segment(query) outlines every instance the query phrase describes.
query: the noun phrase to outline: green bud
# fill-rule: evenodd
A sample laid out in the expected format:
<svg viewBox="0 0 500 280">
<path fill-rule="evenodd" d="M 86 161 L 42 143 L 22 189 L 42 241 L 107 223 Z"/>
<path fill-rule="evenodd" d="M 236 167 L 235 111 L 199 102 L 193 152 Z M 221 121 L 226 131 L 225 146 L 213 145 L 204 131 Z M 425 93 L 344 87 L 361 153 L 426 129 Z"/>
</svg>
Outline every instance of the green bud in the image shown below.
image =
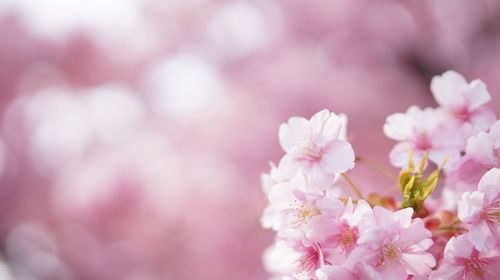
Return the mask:
<svg viewBox="0 0 500 280">
<path fill-rule="evenodd" d="M 417 212 L 422 208 L 425 201 L 435 189 L 438 183 L 439 175 L 444 165 L 447 161 L 447 157 L 440 167 L 432 172 L 426 179 L 423 171 L 427 163 L 428 157 L 428 152 L 425 153 L 424 157 L 419 164 L 418 169 L 415 173 L 414 170 L 415 166 L 413 158 L 413 152 L 410 148 L 409 165 L 408 169 L 403 169 L 400 173 L 399 178 L 400 186 L 403 196 L 401 208 L 412 207 Z"/>
</svg>

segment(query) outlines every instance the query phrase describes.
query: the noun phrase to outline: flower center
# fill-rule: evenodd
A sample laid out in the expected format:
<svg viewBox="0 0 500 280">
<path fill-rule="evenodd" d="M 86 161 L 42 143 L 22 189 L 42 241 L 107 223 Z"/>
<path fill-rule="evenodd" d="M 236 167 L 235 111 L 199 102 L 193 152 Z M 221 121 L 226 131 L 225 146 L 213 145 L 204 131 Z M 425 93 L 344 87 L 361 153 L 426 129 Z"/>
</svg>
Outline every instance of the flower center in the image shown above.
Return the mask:
<svg viewBox="0 0 500 280">
<path fill-rule="evenodd" d="M 432 146 L 428 138 L 427 133 L 426 134 L 425 132 L 418 135 L 414 144 L 415 144 L 415 149 L 417 150 L 426 151 L 424 150 L 428 150 L 433 147 Z"/>
<path fill-rule="evenodd" d="M 498 224 L 500 223 L 500 199 L 496 199 L 488 208 L 485 209 L 483 213 L 482 213 L 485 219 L 488 223 L 493 225 Z"/>
<path fill-rule="evenodd" d="M 356 243 L 359 236 L 359 232 L 357 228 L 358 227 L 351 228 L 347 225 L 344 225 L 342 230 L 337 240 L 338 240 L 344 250 L 352 249 Z"/>
<path fill-rule="evenodd" d="M 463 107 L 463 108 L 452 110 L 451 113 L 454 117 L 463 122 L 468 122 L 470 118 L 470 113 L 466 107 Z"/>
<path fill-rule="evenodd" d="M 380 249 L 379 256 L 379 260 L 377 266 L 383 265 L 385 262 L 389 261 L 393 261 L 399 258 L 401 251 L 396 245 L 391 242 L 385 242 Z"/>
<path fill-rule="evenodd" d="M 465 266 L 464 275 L 465 277 L 473 275 L 477 276 L 482 278 L 485 274 L 484 266 L 488 264 L 488 261 L 484 259 L 480 259 L 476 257 L 472 257 L 466 264 Z"/>
<path fill-rule="evenodd" d="M 321 154 L 321 150 L 317 145 L 310 141 L 308 141 L 303 145 L 299 148 L 297 150 L 294 154 L 294 156 L 297 160 L 302 161 L 311 162 L 315 162 L 320 161 L 322 156 Z"/>
<path fill-rule="evenodd" d="M 293 224 L 298 225 L 307 224 L 308 220 L 312 217 L 321 214 L 320 210 L 311 202 L 306 203 L 308 204 L 301 204 L 297 207 L 292 208 L 290 213 L 294 219 Z"/>
<path fill-rule="evenodd" d="M 318 243 L 317 245 L 307 248 L 307 250 L 303 256 L 297 261 L 300 263 L 300 267 L 305 271 L 312 272 L 316 270 L 322 265 L 324 261 L 322 252 L 320 247 Z M 325 263 L 329 264 L 331 263 L 327 262 Z"/>
</svg>

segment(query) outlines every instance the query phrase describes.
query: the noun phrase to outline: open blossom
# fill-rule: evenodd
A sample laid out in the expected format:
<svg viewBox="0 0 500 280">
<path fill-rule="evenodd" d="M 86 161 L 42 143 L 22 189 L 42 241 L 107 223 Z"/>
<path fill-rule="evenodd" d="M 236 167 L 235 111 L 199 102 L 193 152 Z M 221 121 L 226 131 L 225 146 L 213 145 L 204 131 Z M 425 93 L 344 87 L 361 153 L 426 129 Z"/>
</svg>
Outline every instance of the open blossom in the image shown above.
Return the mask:
<svg viewBox="0 0 500 280">
<path fill-rule="evenodd" d="M 309 120 L 299 117 L 293 117 L 289 119 L 288 123 L 281 125 L 279 132 L 279 140 L 282 147 L 286 152 L 279 165 L 279 168 L 281 176 L 290 178 L 300 169 L 309 174 L 318 181 L 329 182 L 331 183 L 337 174 L 344 172 L 354 167 L 354 152 L 351 146 L 346 140 L 346 124 L 347 120 L 344 115 L 337 115 L 326 110 L 317 113 Z"/>
<path fill-rule="evenodd" d="M 500 169 L 495 168 L 488 171 L 480 180 L 477 191 L 464 193 L 461 199 L 458 203 L 458 217 L 470 227 L 468 235 L 471 243 L 480 251 L 484 251 L 493 248 L 499 240 L 500 230 Z"/>
<path fill-rule="evenodd" d="M 373 215 L 368 217 L 368 222 L 360 224 L 360 237 L 358 241 L 358 245 L 363 245 L 359 250 L 368 250 L 365 254 L 365 262 L 375 268 L 375 272 L 383 279 L 392 280 L 406 280 L 409 275 L 423 276 L 427 275 L 431 272 L 431 268 L 435 266 L 435 260 L 433 256 L 426 251 L 432 244 L 431 236 L 431 232 L 424 227 L 424 223 L 419 219 L 412 219 L 413 212 L 413 208 L 407 208 L 394 212 L 378 206 L 373 209 Z"/>
<path fill-rule="evenodd" d="M 473 190 L 470 188 L 475 188 L 481 177 L 486 171 L 494 167 L 500 167 L 500 121 L 496 121 L 488 132 L 480 132 L 476 135 L 471 137 L 468 139 L 465 151 L 465 155 L 461 160 L 458 166 L 452 175 L 451 179 L 454 179 L 459 191 Z"/>
<path fill-rule="evenodd" d="M 357 241 L 359 237 L 359 226 L 365 216 L 372 213 L 372 208 L 365 200 L 359 200 L 355 206 L 350 198 L 345 205 L 342 203 L 341 211 L 338 212 L 336 216 L 327 217 L 321 224 L 316 227 L 314 231 L 306 232 L 307 237 L 318 242 L 327 243 L 334 248 L 339 258 L 341 254 L 344 255 L 350 253 L 357 245 Z"/>
<path fill-rule="evenodd" d="M 496 280 L 500 274 L 500 252 L 498 252 L 498 248 L 485 251 L 478 251 L 465 234 L 458 237 L 452 237 L 448 242 L 445 248 L 443 263 L 440 265 L 439 269 L 433 272 L 430 277 L 431 280 Z"/>
<path fill-rule="evenodd" d="M 384 132 L 389 138 L 400 141 L 392 150 L 389 155 L 392 165 L 399 167 L 404 167 L 408 165 L 410 150 L 412 150 L 415 161 L 418 162 L 423 158 L 425 153 L 428 152 L 428 158 L 432 161 L 439 165 L 448 157 L 453 159 L 458 157 L 460 150 L 455 146 L 450 144 L 449 140 L 452 135 L 449 132 L 447 127 L 443 125 L 443 115 L 441 111 L 433 108 L 427 108 L 423 110 L 416 106 L 411 106 L 406 113 L 399 113 L 393 114 L 388 117 L 384 126 Z"/>
<path fill-rule="evenodd" d="M 342 202 L 332 197 L 332 193 L 324 194 L 308 193 L 308 180 L 301 174 L 297 174 L 291 181 L 283 182 L 273 186 L 269 194 L 270 205 L 265 211 L 261 220 L 264 227 L 272 228 L 280 233 L 280 235 L 292 236 L 299 238 L 307 231 L 314 231 L 316 227 L 320 225 L 323 220 L 340 212 L 343 206 Z"/>
<path fill-rule="evenodd" d="M 342 115 L 338 116 L 325 110 L 316 114 L 309 120 L 302 118 L 292 118 L 280 127 L 280 142 L 286 153 L 277 168 L 272 164 L 270 173 L 262 177 L 263 185 L 270 202 L 261 220 L 264 227 L 277 231 L 275 244 L 265 252 L 265 263 L 275 280 L 460 280 L 466 279 L 483 280 L 497 279 L 500 271 L 500 121 L 492 120 L 493 113 L 483 105 L 491 99 L 483 83 L 477 80 L 469 84 L 456 72 L 447 72 L 433 79 L 432 90 L 440 107 L 422 109 L 413 105 L 404 113 L 393 114 L 387 118 L 384 131 L 387 136 L 400 142 L 390 152 L 391 164 L 403 168 L 397 181 L 402 197 L 398 209 L 393 198 L 371 193 L 365 201 L 357 185 L 360 180 L 350 180 L 347 173 L 342 176 L 358 196 L 358 200 L 343 196 L 343 192 L 334 185 L 338 175 L 354 167 L 354 154 L 350 145 L 346 140 L 346 118 Z M 370 165 L 392 178 L 390 172 L 374 163 Z M 408 169 L 411 154 L 415 164 L 420 163 L 417 173 L 414 166 Z M 427 161 L 422 161 L 425 156 L 434 163 L 429 166 L 432 171 L 425 170 Z M 434 194 L 436 187 L 440 190 L 441 196 Z M 439 167 L 447 160 L 444 168 Z"/>
<path fill-rule="evenodd" d="M 471 191 L 475 191 L 482 175 L 492 168 L 496 167 L 500 167 L 500 121 L 496 121 L 488 132 L 480 132 L 476 135 L 472 136 L 468 138 L 464 156 L 451 168 L 447 172 L 446 184 L 447 186 L 443 191 L 443 196 L 445 209 L 456 209 L 457 202 L 461 197 L 464 192 Z"/>
<path fill-rule="evenodd" d="M 315 271 L 324 265 L 330 263 L 332 255 L 330 250 L 327 248 L 323 248 L 318 242 L 300 241 L 292 241 L 278 240 L 274 245 L 265 252 L 264 259 L 264 263 L 268 269 L 278 275 L 286 276 L 287 275 L 293 277 L 289 279 L 297 279 L 310 280 L 314 275 Z"/>
<path fill-rule="evenodd" d="M 431 89 L 436 101 L 447 114 L 458 125 L 459 133 L 466 137 L 461 139 L 464 139 L 481 131 L 486 131 L 495 122 L 496 117 L 493 111 L 484 105 L 489 102 L 491 98 L 484 83 L 480 80 L 475 80 L 470 83 L 467 82 L 462 75 L 454 71 L 448 71 L 439 76 L 434 77 L 431 82 Z"/>
</svg>

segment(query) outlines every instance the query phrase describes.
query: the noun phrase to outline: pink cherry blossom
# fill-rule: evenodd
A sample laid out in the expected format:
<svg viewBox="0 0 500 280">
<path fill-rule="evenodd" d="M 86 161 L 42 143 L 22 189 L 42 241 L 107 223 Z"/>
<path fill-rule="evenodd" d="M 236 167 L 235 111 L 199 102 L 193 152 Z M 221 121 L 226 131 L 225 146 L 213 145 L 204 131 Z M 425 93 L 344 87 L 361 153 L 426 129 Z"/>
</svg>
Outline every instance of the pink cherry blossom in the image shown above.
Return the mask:
<svg viewBox="0 0 500 280">
<path fill-rule="evenodd" d="M 367 263 L 374 267 L 378 275 L 387 280 L 397 279 L 406 280 L 409 275 L 425 276 L 431 272 L 431 268 L 435 265 L 435 260 L 433 256 L 426 251 L 432 244 L 431 236 L 431 232 L 425 228 L 422 220 L 418 219 L 412 219 L 413 209 L 407 208 L 394 212 L 378 206 L 373 209 L 373 215 L 367 217 L 367 221 L 360 224 L 360 237 L 357 242 L 370 250 L 365 255 Z"/>
<path fill-rule="evenodd" d="M 410 150 L 412 149 L 415 162 L 419 162 L 427 151 L 429 159 L 439 165 L 448 157 L 453 159 L 458 157 L 460 150 L 454 145 L 450 145 L 450 138 L 453 136 L 444 124 L 444 116 L 441 110 L 431 108 L 427 108 L 423 110 L 416 106 L 411 106 L 406 113 L 398 113 L 391 115 L 387 118 L 384 127 L 384 132 L 389 138 L 400 141 L 392 150 L 389 155 L 392 165 L 399 167 L 404 167 L 408 165 Z"/>
<path fill-rule="evenodd" d="M 500 273 L 500 253 L 498 252 L 498 248 L 483 252 L 476 250 L 467 235 L 457 237 L 452 237 L 448 242 L 445 248 L 443 263 L 440 265 L 439 269 L 433 272 L 430 276 L 430 280 L 497 280 Z"/>
<path fill-rule="evenodd" d="M 480 180 L 477 191 L 464 193 L 461 199 L 458 203 L 458 217 L 470 227 L 468 237 L 477 250 L 484 251 L 493 248 L 498 241 L 500 233 L 500 169 L 495 168 L 488 171 Z"/>
<path fill-rule="evenodd" d="M 313 231 L 306 232 L 306 236 L 311 239 L 323 243 L 327 243 L 338 250 L 335 251 L 339 254 L 347 254 L 357 246 L 357 241 L 359 237 L 359 231 L 358 227 L 365 215 L 371 214 L 372 209 L 367 202 L 363 200 L 359 200 L 355 207 L 353 204 L 351 199 L 349 199 L 338 215 L 328 217 L 319 225 L 315 227 Z"/>
<path fill-rule="evenodd" d="M 342 210 L 343 206 L 342 202 L 335 198 L 332 193 L 324 194 L 308 193 L 308 179 L 301 174 L 297 174 L 290 182 L 283 182 L 273 186 L 269 194 L 270 205 L 267 207 L 261 220 L 264 227 L 271 228 L 279 232 L 281 236 L 300 238 L 304 232 L 311 232 L 327 217 L 334 216 Z"/>
<path fill-rule="evenodd" d="M 431 82 L 431 89 L 438 104 L 444 109 L 448 116 L 455 120 L 459 127 L 460 133 L 465 133 L 467 137 L 475 134 L 480 131 L 486 131 L 496 121 L 496 116 L 492 110 L 484 106 L 491 98 L 484 83 L 480 80 L 475 80 L 470 83 L 467 82 L 462 75 L 454 71 L 448 71 L 439 76 L 435 76 Z"/>
<path fill-rule="evenodd" d="M 465 150 L 465 155 L 447 170 L 446 187 L 443 191 L 444 206 L 447 209 L 455 210 L 457 202 L 461 197 L 464 192 L 476 190 L 479 181 L 483 175 L 492 168 L 500 166 L 500 121 L 496 121 L 488 132 L 479 132 L 477 135 L 469 137 Z"/>
<path fill-rule="evenodd" d="M 455 180 L 459 191 L 473 190 L 470 188 L 475 188 L 481 177 L 481 175 L 491 168 L 500 166 L 500 121 L 496 121 L 486 134 L 486 132 L 479 132 L 477 135 L 473 136 L 468 139 L 465 151 L 465 155 L 452 175 L 450 179 Z"/>
<path fill-rule="evenodd" d="M 294 276 L 290 279 L 311 279 L 314 275 L 315 271 L 326 264 L 330 264 L 331 255 L 329 250 L 322 248 L 320 244 L 316 242 L 309 242 L 297 241 L 293 242 L 282 240 L 278 240 L 274 245 L 265 252 L 264 259 L 264 263 L 268 269 L 278 275 L 284 275 Z"/>
<path fill-rule="evenodd" d="M 351 146 L 346 140 L 346 128 L 347 118 L 343 115 L 337 115 L 326 110 L 323 110 L 315 114 L 310 120 L 299 117 L 291 117 L 287 123 L 280 126 L 279 135 L 280 144 L 286 152 L 279 165 L 279 169 L 285 178 L 286 177 L 295 174 L 297 170 L 302 169 L 316 179 L 320 181 L 328 181 L 333 182 L 333 178 L 338 174 L 346 171 L 354 167 L 354 152 Z"/>
</svg>

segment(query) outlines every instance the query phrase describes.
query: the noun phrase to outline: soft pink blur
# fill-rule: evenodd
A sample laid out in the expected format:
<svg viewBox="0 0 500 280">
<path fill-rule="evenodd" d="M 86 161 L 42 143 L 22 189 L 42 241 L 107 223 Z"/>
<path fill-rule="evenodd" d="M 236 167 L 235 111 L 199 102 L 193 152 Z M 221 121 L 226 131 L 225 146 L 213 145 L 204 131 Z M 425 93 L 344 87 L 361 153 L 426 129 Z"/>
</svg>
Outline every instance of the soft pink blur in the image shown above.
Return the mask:
<svg viewBox="0 0 500 280">
<path fill-rule="evenodd" d="M 0 227 L 0 279 L 114 279 L 137 280 L 174 279 L 266 279 L 260 256 L 272 240 L 273 233 L 261 229 L 259 218 L 267 202 L 261 192 L 260 173 L 268 171 L 269 163 L 282 157 L 277 135 L 279 124 L 296 115 L 307 117 L 324 108 L 349 116 L 349 138 L 357 154 L 389 167 L 387 154 L 394 143 L 383 136 L 382 125 L 389 114 L 405 111 L 411 105 L 434 106 L 429 88 L 430 77 L 449 69 L 461 72 L 469 80 L 480 78 L 488 85 L 495 111 L 500 110 L 500 2 L 491 0 L 475 1 L 458 0 L 387 1 L 351 0 L 338 1 L 242 0 L 109 0 L 39 0 L 0 0 Z M 361 165 L 350 177 L 367 193 L 377 190 L 386 194 L 394 193 L 389 181 L 370 168 Z"/>
</svg>

